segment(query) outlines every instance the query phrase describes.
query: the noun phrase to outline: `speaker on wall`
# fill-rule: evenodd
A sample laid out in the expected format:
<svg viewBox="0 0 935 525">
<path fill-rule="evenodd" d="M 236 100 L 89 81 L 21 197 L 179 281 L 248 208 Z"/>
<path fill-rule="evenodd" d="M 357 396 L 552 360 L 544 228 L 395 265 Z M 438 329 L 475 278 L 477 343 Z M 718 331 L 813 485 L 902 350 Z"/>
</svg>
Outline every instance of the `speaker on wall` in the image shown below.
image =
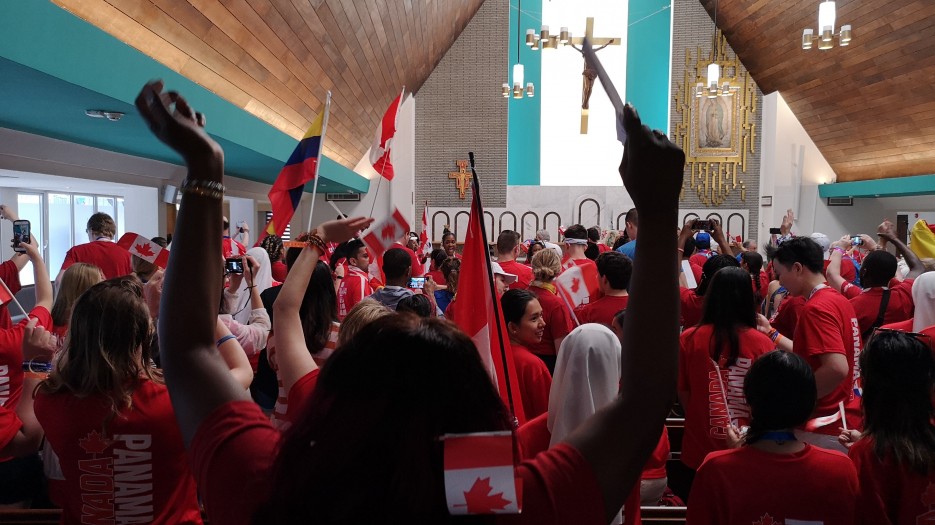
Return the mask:
<svg viewBox="0 0 935 525">
<path fill-rule="evenodd" d="M 175 204 L 178 196 L 178 187 L 171 185 L 166 185 L 164 190 L 163 197 L 163 202 L 169 204 Z"/>
</svg>

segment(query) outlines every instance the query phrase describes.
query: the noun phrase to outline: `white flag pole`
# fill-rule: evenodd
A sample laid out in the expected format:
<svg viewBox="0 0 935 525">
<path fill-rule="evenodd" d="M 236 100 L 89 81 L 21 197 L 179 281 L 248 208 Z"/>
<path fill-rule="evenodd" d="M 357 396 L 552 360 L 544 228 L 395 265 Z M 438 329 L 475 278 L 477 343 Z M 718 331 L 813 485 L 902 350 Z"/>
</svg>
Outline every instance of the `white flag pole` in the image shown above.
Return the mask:
<svg viewBox="0 0 935 525">
<path fill-rule="evenodd" d="M 315 205 L 315 198 L 317 194 L 317 189 L 322 158 L 322 154 L 324 141 L 330 113 L 331 95 L 330 89 L 327 93 L 324 111 L 318 154 L 316 162 L 315 173 L 312 196 L 307 231 L 312 231 L 313 214 Z"/>
<path fill-rule="evenodd" d="M 18 301 L 2 279 L 0 279 L 0 284 L 2 284 L 3 288 L 6 292 L 12 299 L 12 301 L 20 310 L 23 314 L 28 317 L 28 313 Z"/>
</svg>

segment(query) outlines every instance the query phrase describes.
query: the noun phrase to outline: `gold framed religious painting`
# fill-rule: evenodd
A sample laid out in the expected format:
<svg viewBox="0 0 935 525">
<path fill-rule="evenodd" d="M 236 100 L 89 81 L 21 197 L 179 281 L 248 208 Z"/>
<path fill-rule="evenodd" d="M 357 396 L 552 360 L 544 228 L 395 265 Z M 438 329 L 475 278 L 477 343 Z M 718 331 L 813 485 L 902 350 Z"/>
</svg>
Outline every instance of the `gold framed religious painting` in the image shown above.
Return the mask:
<svg viewBox="0 0 935 525">
<path fill-rule="evenodd" d="M 738 105 L 741 97 L 737 96 L 721 96 L 711 97 L 703 96 L 694 99 L 691 114 L 691 121 L 689 142 L 690 146 L 689 156 L 701 161 L 711 158 L 740 157 L 740 127 L 737 118 L 739 111 Z"/>
</svg>

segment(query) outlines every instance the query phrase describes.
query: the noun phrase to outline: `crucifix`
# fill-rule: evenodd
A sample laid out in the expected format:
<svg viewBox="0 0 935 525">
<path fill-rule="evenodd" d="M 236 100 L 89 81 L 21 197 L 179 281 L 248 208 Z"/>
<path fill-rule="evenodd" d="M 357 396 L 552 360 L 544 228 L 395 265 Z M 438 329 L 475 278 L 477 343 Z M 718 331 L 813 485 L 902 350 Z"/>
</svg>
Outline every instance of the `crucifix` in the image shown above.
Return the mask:
<svg viewBox="0 0 935 525">
<path fill-rule="evenodd" d="M 589 68 L 586 59 L 584 62 L 582 92 L 581 115 L 580 134 L 588 134 L 588 125 L 589 102 L 597 72 Z M 589 16 L 586 20 L 586 29 L 585 36 L 590 40 L 595 52 L 611 45 L 621 45 L 621 38 L 595 37 L 593 34 L 594 18 Z M 541 40 L 549 39 L 548 43 L 542 40 L 542 49 L 557 48 L 559 43 L 570 46 L 583 55 L 582 47 L 585 37 L 568 38 L 566 42 L 561 42 L 557 35 L 548 35 L 547 30 L 544 26 Z M 527 35 L 527 44 L 531 46 L 529 38 L 535 38 L 535 35 Z M 567 31 L 563 27 L 563 37 Z"/>
<path fill-rule="evenodd" d="M 459 169 L 457 172 L 449 172 L 448 175 L 449 179 L 456 180 L 456 187 L 458 190 L 460 199 L 465 200 L 465 193 L 468 187 L 468 181 L 471 181 L 472 175 L 467 171 L 468 161 L 464 160 L 457 160 L 456 163 Z"/>
</svg>

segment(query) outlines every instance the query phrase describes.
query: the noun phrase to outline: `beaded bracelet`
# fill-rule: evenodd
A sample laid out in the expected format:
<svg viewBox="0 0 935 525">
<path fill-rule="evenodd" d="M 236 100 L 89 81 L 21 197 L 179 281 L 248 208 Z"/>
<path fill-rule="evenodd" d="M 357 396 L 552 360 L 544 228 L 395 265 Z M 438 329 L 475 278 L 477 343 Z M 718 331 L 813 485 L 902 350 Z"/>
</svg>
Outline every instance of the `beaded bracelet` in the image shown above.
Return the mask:
<svg viewBox="0 0 935 525">
<path fill-rule="evenodd" d="M 212 181 L 197 179 L 190 179 L 186 178 L 182 183 L 180 187 L 181 194 L 192 194 L 217 199 L 222 199 L 226 189 L 222 183 L 216 181 Z"/>
<path fill-rule="evenodd" d="M 23 371 L 36 374 L 39 373 L 44 373 L 46 374 L 51 372 L 53 368 L 52 362 L 36 362 L 32 360 L 22 362 Z"/>
</svg>

